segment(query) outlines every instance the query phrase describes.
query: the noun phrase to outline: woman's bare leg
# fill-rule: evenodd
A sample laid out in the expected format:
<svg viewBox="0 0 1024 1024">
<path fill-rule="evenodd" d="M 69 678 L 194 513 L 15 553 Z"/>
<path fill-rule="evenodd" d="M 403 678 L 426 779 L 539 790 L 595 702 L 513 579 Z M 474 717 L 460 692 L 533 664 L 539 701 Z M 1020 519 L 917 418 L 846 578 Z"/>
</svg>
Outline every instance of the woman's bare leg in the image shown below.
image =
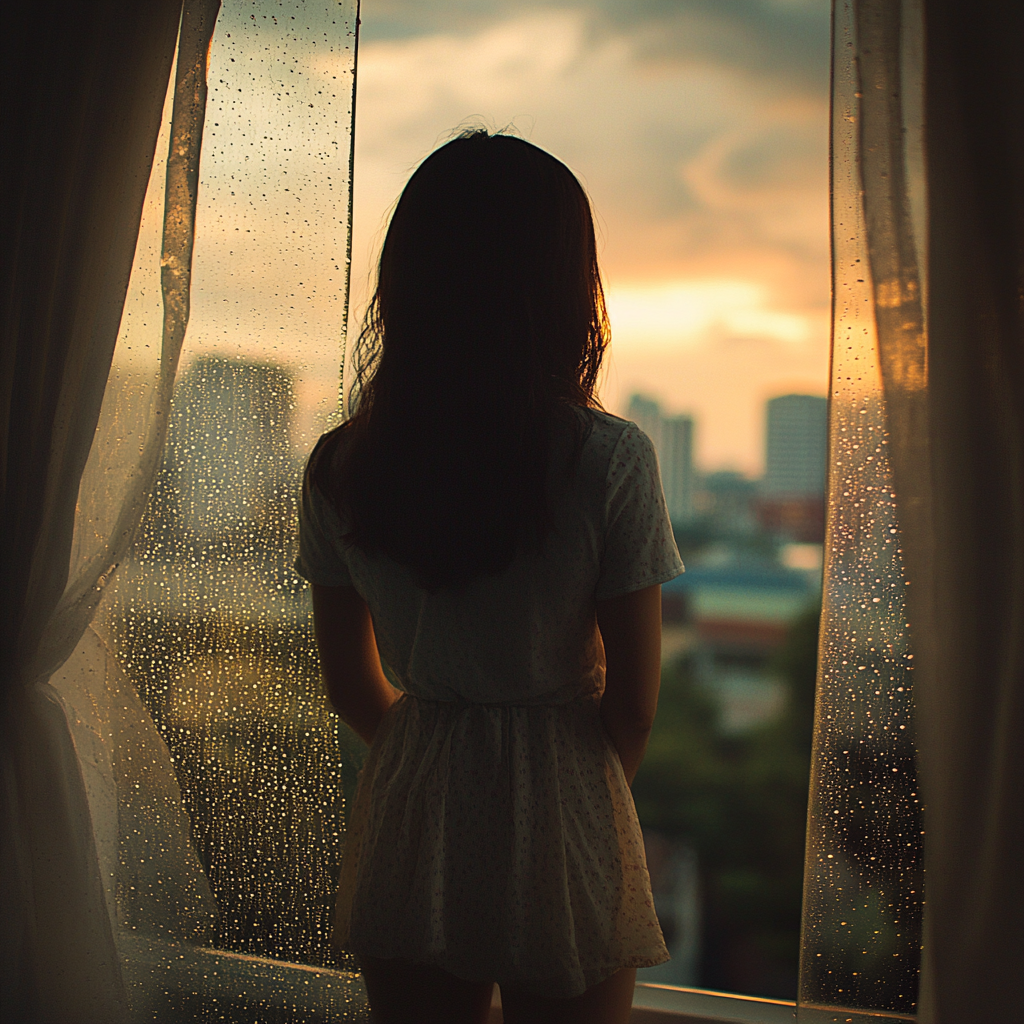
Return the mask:
<svg viewBox="0 0 1024 1024">
<path fill-rule="evenodd" d="M 631 1009 L 636 973 L 634 969 L 624 969 L 586 990 L 582 995 L 571 999 L 550 999 L 502 988 L 501 995 L 504 1024 L 627 1024 Z"/>
<path fill-rule="evenodd" d="M 486 1024 L 494 983 L 471 982 L 460 979 L 438 968 L 403 960 L 359 957 L 374 1024 Z"/>
</svg>

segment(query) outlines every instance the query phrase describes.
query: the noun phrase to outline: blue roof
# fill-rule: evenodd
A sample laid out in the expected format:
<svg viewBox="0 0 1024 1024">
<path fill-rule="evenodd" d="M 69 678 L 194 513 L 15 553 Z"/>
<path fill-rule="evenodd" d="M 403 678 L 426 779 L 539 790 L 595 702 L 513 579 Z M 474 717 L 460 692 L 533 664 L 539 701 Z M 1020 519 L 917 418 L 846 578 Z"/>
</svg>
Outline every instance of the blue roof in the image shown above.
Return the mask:
<svg viewBox="0 0 1024 1024">
<path fill-rule="evenodd" d="M 696 565 L 663 586 L 663 593 L 683 593 L 707 588 L 740 589 L 794 593 L 810 593 L 811 583 L 806 573 L 770 563 L 748 563 L 716 566 Z"/>
</svg>

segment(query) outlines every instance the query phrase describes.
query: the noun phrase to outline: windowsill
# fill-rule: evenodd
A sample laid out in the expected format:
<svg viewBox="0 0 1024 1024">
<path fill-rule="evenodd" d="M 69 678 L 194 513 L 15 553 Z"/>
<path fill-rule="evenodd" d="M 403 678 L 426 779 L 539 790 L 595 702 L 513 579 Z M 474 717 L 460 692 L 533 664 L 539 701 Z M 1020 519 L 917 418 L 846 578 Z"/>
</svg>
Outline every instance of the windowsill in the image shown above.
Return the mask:
<svg viewBox="0 0 1024 1024">
<path fill-rule="evenodd" d="M 795 1002 L 769 999 L 664 985 L 638 983 L 635 991 L 630 1024 L 667 1024 L 670 1020 L 691 1024 L 776 1024 L 792 1024 L 795 1019 Z"/>
<path fill-rule="evenodd" d="M 132 1024 L 156 1021 L 165 1024 L 197 1020 L 214 1006 L 224 1024 L 250 1024 L 256 1009 L 263 1024 L 324 1024 L 344 1021 L 367 1022 L 365 989 L 358 973 L 318 968 L 161 940 L 124 931 L 118 937 L 132 1009 Z M 792 1024 L 797 1018 L 794 1002 L 687 988 L 641 983 L 636 987 L 630 1024 Z M 891 1024 L 913 1021 L 913 1017 L 851 1011 L 840 1008 L 802 1006 L 798 1024 Z M 493 1007 L 490 1024 L 501 1024 L 500 1007 Z"/>
<path fill-rule="evenodd" d="M 793 1024 L 794 1020 L 801 1024 L 898 1024 L 916 1021 L 913 1016 L 875 1011 L 860 1011 L 837 1007 L 801 1005 L 798 1014 L 795 1002 L 689 988 L 660 985 L 637 984 L 630 1024 L 667 1024 L 672 1021 L 688 1024 Z"/>
<path fill-rule="evenodd" d="M 167 941 L 130 932 L 121 932 L 117 937 L 131 1009 L 130 1024 L 180 1024 L 208 1018 L 211 1008 L 216 1010 L 216 1019 L 227 1024 L 252 1024 L 254 1018 L 264 1024 L 327 1024 L 331 1022 L 367 1022 L 366 997 L 361 977 L 357 973 L 326 969 Z"/>
</svg>

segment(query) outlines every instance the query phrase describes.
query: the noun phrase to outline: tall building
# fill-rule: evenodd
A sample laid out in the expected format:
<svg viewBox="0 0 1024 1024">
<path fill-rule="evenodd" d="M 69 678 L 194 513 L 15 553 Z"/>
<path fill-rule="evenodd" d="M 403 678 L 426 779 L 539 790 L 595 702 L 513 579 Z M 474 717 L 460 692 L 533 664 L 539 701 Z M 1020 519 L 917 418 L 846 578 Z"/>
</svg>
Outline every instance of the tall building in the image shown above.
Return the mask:
<svg viewBox="0 0 1024 1024">
<path fill-rule="evenodd" d="M 654 444 L 657 453 L 669 515 L 673 523 L 682 523 L 692 519 L 694 512 L 694 493 L 693 448 L 694 423 L 692 417 L 684 415 L 665 418 L 657 401 L 635 393 L 629 400 L 627 416 L 645 432 Z"/>
<path fill-rule="evenodd" d="M 661 445 L 659 457 L 664 473 L 664 487 L 670 518 L 675 523 L 685 523 L 694 517 L 694 480 L 693 457 L 694 422 L 692 417 L 684 414 L 664 419 L 661 424 Z"/>
<path fill-rule="evenodd" d="M 824 494 L 825 484 L 827 429 L 827 399 L 818 396 L 791 394 L 772 399 L 767 403 L 766 470 L 762 492 L 768 498 L 802 498 L 819 497 Z"/>
<path fill-rule="evenodd" d="M 237 528 L 256 516 L 290 466 L 289 425 L 294 400 L 292 376 L 279 366 L 228 358 L 204 357 L 192 362 L 176 386 L 165 456 L 165 472 L 179 527 L 190 535 L 207 540 Z"/>
<path fill-rule="evenodd" d="M 791 394 L 772 399 L 767 403 L 766 468 L 759 505 L 759 520 L 764 528 L 778 537 L 794 541 L 820 543 L 824 538 L 824 508 L 827 442 L 827 399 L 819 396 Z"/>
</svg>

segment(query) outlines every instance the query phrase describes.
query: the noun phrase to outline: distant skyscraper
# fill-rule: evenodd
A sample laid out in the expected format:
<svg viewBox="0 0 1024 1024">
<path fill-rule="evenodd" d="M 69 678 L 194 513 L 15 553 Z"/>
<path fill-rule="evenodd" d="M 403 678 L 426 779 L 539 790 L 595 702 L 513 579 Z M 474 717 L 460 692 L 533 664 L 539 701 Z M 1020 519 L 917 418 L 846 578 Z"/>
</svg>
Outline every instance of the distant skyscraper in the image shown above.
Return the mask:
<svg viewBox="0 0 1024 1024">
<path fill-rule="evenodd" d="M 671 520 L 676 523 L 683 523 L 690 520 L 694 513 L 694 486 L 693 453 L 694 422 L 691 416 L 681 415 L 664 419 L 661 424 L 661 449 L 659 457 L 663 467 L 665 493 Z"/>
<path fill-rule="evenodd" d="M 627 416 L 645 432 L 654 444 L 658 457 L 670 519 L 675 523 L 685 522 L 692 518 L 694 507 L 693 440 L 694 426 L 693 419 L 688 416 L 663 417 L 658 402 L 635 393 L 629 401 Z"/>
<path fill-rule="evenodd" d="M 825 478 L 827 430 L 827 399 L 818 396 L 791 394 L 771 399 L 767 404 L 766 469 L 762 493 L 769 498 L 818 498 L 824 494 Z"/>
<path fill-rule="evenodd" d="M 288 428 L 294 399 L 291 375 L 282 367 L 234 359 L 205 357 L 192 362 L 175 388 L 165 461 L 168 483 L 181 527 L 189 534 L 209 538 L 231 530 L 252 518 L 286 470 L 289 458 Z"/>
<path fill-rule="evenodd" d="M 824 537 L 824 504 L 827 438 L 827 401 L 824 397 L 793 394 L 771 399 L 767 405 L 766 468 L 757 515 L 763 528 L 778 537 L 795 541 L 820 543 Z"/>
</svg>

